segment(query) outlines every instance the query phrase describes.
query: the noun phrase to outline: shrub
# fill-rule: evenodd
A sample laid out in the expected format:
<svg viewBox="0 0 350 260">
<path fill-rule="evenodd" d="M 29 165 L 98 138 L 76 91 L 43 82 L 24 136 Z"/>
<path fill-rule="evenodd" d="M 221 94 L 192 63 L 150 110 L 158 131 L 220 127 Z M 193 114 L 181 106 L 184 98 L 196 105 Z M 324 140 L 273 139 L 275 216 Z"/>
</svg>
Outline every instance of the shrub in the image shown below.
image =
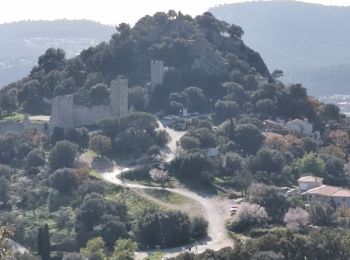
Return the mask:
<svg viewBox="0 0 350 260">
<path fill-rule="evenodd" d="M 26 168 L 28 169 L 32 167 L 37 167 L 41 166 L 45 164 L 45 156 L 44 152 L 38 149 L 32 149 L 27 155 L 24 160 Z"/>
<path fill-rule="evenodd" d="M 61 192 L 68 192 L 72 190 L 76 185 L 77 181 L 76 182 L 76 178 L 72 169 L 64 168 L 63 169 L 59 169 L 55 171 L 53 175 L 50 178 L 51 185 L 56 189 Z"/>
<path fill-rule="evenodd" d="M 165 183 L 169 180 L 169 175 L 167 171 L 161 169 L 157 169 L 155 168 L 151 170 L 150 170 L 149 174 L 151 178 L 154 182 L 159 183 L 163 185 Z"/>
<path fill-rule="evenodd" d="M 336 217 L 336 213 L 334 209 L 329 205 L 328 204 L 322 205 L 320 203 L 316 203 L 310 206 L 310 215 L 311 223 L 315 225 L 322 226 L 333 226 L 336 222 L 337 221 Z"/>
<path fill-rule="evenodd" d="M 234 231 L 244 231 L 253 227 L 259 226 L 264 224 L 267 222 L 268 216 L 264 208 L 257 204 L 243 203 L 242 203 L 235 217 L 235 219 L 232 227 Z"/>
<path fill-rule="evenodd" d="M 14 170 L 9 167 L 5 165 L 0 164 L 0 177 L 3 177 L 10 178 L 10 177 L 14 172 Z"/>
<path fill-rule="evenodd" d="M 65 141 L 60 141 L 55 144 L 51 151 L 49 155 L 49 165 L 52 170 L 56 170 L 57 169 L 66 167 L 68 168 L 72 168 L 74 163 L 75 157 L 77 153 L 77 149 L 76 145 L 68 141 L 63 140 Z"/>
<path fill-rule="evenodd" d="M 166 130 L 159 130 L 161 131 L 157 131 L 155 137 L 155 141 L 158 146 L 163 146 L 167 144 L 170 140 L 170 137 Z"/>
<path fill-rule="evenodd" d="M 204 218 L 200 217 L 193 217 L 195 218 L 191 219 L 191 237 L 194 239 L 198 239 L 203 238 L 207 235 L 208 223 Z"/>
<path fill-rule="evenodd" d="M 270 218 L 270 221 L 274 223 L 280 223 L 283 221 L 283 217 L 289 208 L 290 206 L 290 202 L 284 193 L 278 188 L 273 186 L 269 186 L 262 184 L 253 184 L 248 188 L 249 200 L 252 203 L 256 203 L 264 207 Z"/>
<path fill-rule="evenodd" d="M 177 246 L 189 242 L 190 240 L 191 223 L 188 215 L 180 211 L 161 211 L 157 209 L 146 209 L 143 213 L 137 220 L 134 226 L 134 231 L 138 242 L 144 246 L 149 246 L 153 247 L 158 246 L 162 246 L 166 247 L 171 246 Z"/>
<path fill-rule="evenodd" d="M 62 260 L 85 260 L 86 258 L 81 254 L 74 252 L 72 253 L 65 253 L 63 256 Z"/>
<path fill-rule="evenodd" d="M 301 208 L 297 207 L 298 208 L 290 208 L 286 214 L 284 218 L 284 221 L 289 229 L 293 230 L 298 231 L 306 227 L 310 220 L 310 214 L 306 211 Z"/>
<path fill-rule="evenodd" d="M 106 155 L 111 149 L 112 144 L 111 143 L 111 138 L 103 135 L 101 135 L 97 134 L 99 135 L 94 135 L 90 140 L 89 144 L 89 148 L 102 156 Z"/>
<path fill-rule="evenodd" d="M 149 156 L 155 156 L 160 154 L 161 152 L 160 147 L 156 145 L 151 146 L 148 150 L 147 153 Z"/>
</svg>

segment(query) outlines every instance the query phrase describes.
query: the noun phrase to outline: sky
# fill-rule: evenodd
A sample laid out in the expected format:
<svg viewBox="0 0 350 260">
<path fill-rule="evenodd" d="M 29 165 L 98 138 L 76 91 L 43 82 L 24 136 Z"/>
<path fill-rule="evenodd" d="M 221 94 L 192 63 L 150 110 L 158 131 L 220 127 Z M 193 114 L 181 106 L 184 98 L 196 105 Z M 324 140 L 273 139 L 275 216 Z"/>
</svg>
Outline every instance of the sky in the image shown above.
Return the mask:
<svg viewBox="0 0 350 260">
<path fill-rule="evenodd" d="M 0 0 L 0 24 L 3 23 L 24 20 L 44 20 L 67 19 L 87 19 L 97 21 L 106 24 L 116 25 L 122 22 L 133 24 L 140 18 L 147 14 L 151 15 L 158 11 L 166 11 L 170 9 L 179 10 L 185 14 L 196 15 L 204 12 L 213 6 L 227 3 L 244 2 L 241 0 Z M 350 5 L 350 0 L 306 0 L 305 2 L 319 3 L 327 5 Z"/>
</svg>

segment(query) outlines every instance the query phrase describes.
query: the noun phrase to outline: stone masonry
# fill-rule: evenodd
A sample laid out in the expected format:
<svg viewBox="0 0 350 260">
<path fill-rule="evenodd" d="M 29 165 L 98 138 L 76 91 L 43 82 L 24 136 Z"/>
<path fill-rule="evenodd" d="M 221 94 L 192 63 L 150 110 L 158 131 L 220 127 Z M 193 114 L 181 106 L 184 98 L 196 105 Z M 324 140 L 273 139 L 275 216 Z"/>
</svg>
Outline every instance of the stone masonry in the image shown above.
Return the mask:
<svg viewBox="0 0 350 260">
<path fill-rule="evenodd" d="M 153 91 L 155 89 L 157 85 L 162 85 L 164 80 L 164 73 L 165 71 L 164 62 L 159 60 L 151 60 L 151 86 Z"/>
<path fill-rule="evenodd" d="M 110 90 L 111 94 L 111 105 L 104 105 L 88 107 L 87 106 L 75 105 L 73 95 L 59 96 L 52 99 L 52 109 L 49 127 L 51 132 L 56 127 L 60 127 L 66 130 L 82 126 L 91 125 L 95 124 L 102 119 L 106 118 L 117 117 L 122 115 L 128 113 L 128 79 L 119 78 L 111 82 Z"/>
</svg>

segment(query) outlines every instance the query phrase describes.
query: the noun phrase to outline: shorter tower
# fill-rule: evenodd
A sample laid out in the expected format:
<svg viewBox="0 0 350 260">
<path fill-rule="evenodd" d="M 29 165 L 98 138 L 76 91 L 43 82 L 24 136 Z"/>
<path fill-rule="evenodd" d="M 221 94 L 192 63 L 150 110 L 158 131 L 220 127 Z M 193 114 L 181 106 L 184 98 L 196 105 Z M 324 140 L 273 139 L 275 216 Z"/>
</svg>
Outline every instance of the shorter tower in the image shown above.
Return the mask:
<svg viewBox="0 0 350 260">
<path fill-rule="evenodd" d="M 110 86 L 111 94 L 111 106 L 112 116 L 117 117 L 118 117 L 124 114 L 128 113 L 128 80 L 123 78 L 118 78 L 117 80 L 113 80 L 111 83 L 111 88 Z"/>
<path fill-rule="evenodd" d="M 162 85 L 164 80 L 164 62 L 159 60 L 151 60 L 151 82 L 152 90 L 154 90 L 155 89 L 157 85 Z"/>
<path fill-rule="evenodd" d="M 51 130 L 52 132 L 55 127 L 60 127 L 66 130 L 68 129 L 72 129 L 75 127 L 74 122 L 74 99 L 73 95 L 67 95 L 63 96 L 57 96 L 52 99 L 52 104 L 50 122 L 50 132 Z"/>
</svg>

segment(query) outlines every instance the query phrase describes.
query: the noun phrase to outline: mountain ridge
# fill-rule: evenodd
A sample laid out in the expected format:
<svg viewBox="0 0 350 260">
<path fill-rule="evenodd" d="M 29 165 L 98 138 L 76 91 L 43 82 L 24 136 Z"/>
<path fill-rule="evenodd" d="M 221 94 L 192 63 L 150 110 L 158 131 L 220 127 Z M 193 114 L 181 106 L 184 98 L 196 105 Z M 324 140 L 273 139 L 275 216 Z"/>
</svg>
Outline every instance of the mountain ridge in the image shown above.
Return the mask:
<svg viewBox="0 0 350 260">
<path fill-rule="evenodd" d="M 239 24 L 244 28 L 245 32 L 244 40 L 252 47 L 260 52 L 270 69 L 284 69 L 286 82 L 302 82 L 313 95 L 344 94 L 343 80 L 338 83 L 338 77 L 350 80 L 349 75 L 337 71 L 339 66 L 344 65 L 344 69 L 349 66 L 350 52 L 347 47 L 350 43 L 350 30 L 347 26 L 350 22 L 350 7 L 328 6 L 292 1 L 270 1 L 266 2 L 249 2 L 225 5 L 208 10 L 221 19 Z M 330 86 L 315 76 L 306 76 L 309 72 L 313 75 L 315 70 L 324 71 L 326 68 L 329 74 L 336 74 L 332 77 L 334 85 Z"/>
<path fill-rule="evenodd" d="M 2 40 L 0 43 L 0 88 L 5 85 L 29 74 L 30 70 L 35 64 L 39 56 L 47 49 L 51 47 L 61 48 L 65 50 L 68 56 L 75 56 L 83 49 L 101 42 L 108 39 L 110 35 L 115 31 L 114 27 L 105 25 L 87 20 L 56 20 L 54 21 L 22 21 L 10 23 L 0 24 L 0 37 Z"/>
</svg>

